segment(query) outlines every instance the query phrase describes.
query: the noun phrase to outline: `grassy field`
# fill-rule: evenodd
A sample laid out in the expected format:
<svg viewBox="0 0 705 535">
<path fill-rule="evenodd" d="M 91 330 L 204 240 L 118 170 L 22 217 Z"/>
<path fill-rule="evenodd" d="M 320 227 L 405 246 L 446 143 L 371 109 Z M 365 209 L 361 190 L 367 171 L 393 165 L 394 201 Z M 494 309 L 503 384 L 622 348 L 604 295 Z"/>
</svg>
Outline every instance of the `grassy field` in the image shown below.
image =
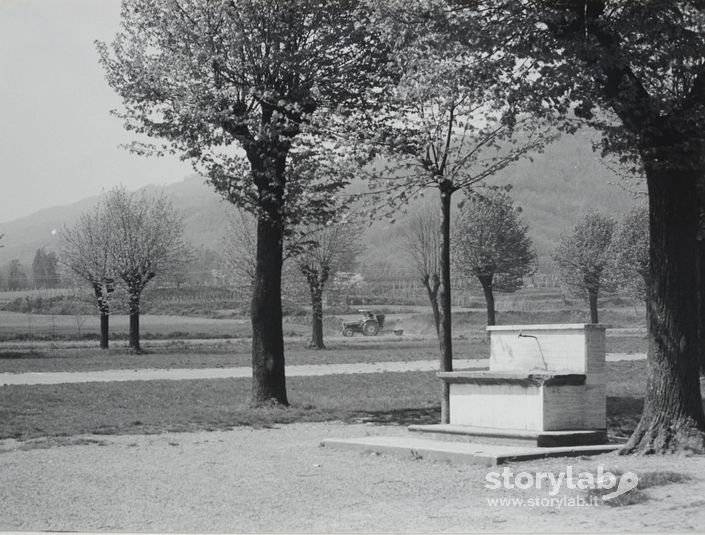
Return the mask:
<svg viewBox="0 0 705 535">
<path fill-rule="evenodd" d="M 206 346 L 192 346 L 186 343 L 175 342 L 164 347 L 153 347 L 149 353 L 134 355 L 121 348 L 108 350 L 92 349 L 0 350 L 0 373 L 88 371 L 115 369 L 178 368 L 209 368 L 247 366 L 251 365 L 251 344 L 249 340 L 235 340 Z M 435 339 L 408 341 L 403 338 L 381 339 L 363 339 L 358 343 L 355 339 L 330 342 L 327 350 L 315 351 L 307 349 L 304 340 L 287 342 L 286 361 L 288 365 L 424 360 L 436 358 L 438 354 L 438 346 Z M 489 346 L 483 339 L 470 341 L 458 339 L 454 347 L 459 358 L 484 358 L 488 356 Z"/>
<path fill-rule="evenodd" d="M 99 317 L 95 315 L 60 315 L 14 312 L 0 310 L 0 340 L 66 340 L 99 339 Z M 251 333 L 250 318 L 243 316 L 218 318 L 193 316 L 144 314 L 141 318 L 141 334 L 143 339 L 238 338 L 249 337 Z M 497 320 L 499 324 L 580 323 L 589 322 L 589 313 L 582 307 L 566 308 L 555 302 L 555 308 L 534 307 L 533 301 L 510 304 L 519 308 L 498 309 Z M 432 335 L 434 330 L 429 307 L 397 307 L 377 308 L 387 314 L 386 329 L 402 329 L 409 334 Z M 469 337 L 484 333 L 486 314 L 482 308 L 466 309 L 457 307 L 453 314 L 453 328 L 456 335 Z M 630 307 L 608 307 L 601 311 L 600 321 L 613 327 L 644 327 L 644 312 Z M 305 315 L 284 316 L 284 336 L 308 336 L 310 332 L 309 318 Z M 112 315 L 110 321 L 111 339 L 122 340 L 127 338 L 129 327 L 127 315 Z M 340 319 L 354 319 L 360 316 L 356 313 L 342 315 L 328 314 L 323 318 L 326 335 L 340 335 Z"/>
<path fill-rule="evenodd" d="M 25 439 L 50 436 L 69 436 L 86 433 L 107 434 L 133 434 L 224 429 L 245 425 L 261 427 L 297 421 L 325 421 L 364 422 L 404 425 L 415 423 L 433 423 L 439 420 L 439 381 L 432 372 L 405 372 L 399 373 L 359 374 L 293 378 L 287 380 L 291 408 L 248 408 L 250 381 L 246 379 L 198 380 L 70 384 L 47 386 L 8 386 L 0 388 L 0 438 Z M 626 437 L 633 429 L 641 412 L 645 381 L 645 362 L 638 361 L 608 363 L 608 424 L 611 437 Z"/>
<path fill-rule="evenodd" d="M 114 369 L 179 368 L 214 368 L 247 366 L 251 365 L 251 342 L 247 339 L 234 339 L 226 341 L 195 345 L 184 341 L 176 341 L 163 345 L 144 343 L 147 353 L 136 355 L 127 351 L 124 344 L 114 344 L 112 349 L 105 351 L 95 348 L 51 348 L 0 349 L 0 373 L 93 371 Z M 313 351 L 307 348 L 305 339 L 287 341 L 286 346 L 286 361 L 288 365 L 427 360 L 438 357 L 438 345 L 434 338 L 412 339 L 402 337 L 372 338 L 359 338 L 349 339 L 340 338 L 327 342 L 327 351 Z M 457 359 L 480 359 L 489 357 L 489 347 L 484 336 L 478 335 L 470 339 L 462 338 L 454 340 L 454 353 Z M 614 353 L 642 353 L 646 351 L 646 339 L 641 335 L 631 336 L 607 336 L 607 351 Z"/>
</svg>

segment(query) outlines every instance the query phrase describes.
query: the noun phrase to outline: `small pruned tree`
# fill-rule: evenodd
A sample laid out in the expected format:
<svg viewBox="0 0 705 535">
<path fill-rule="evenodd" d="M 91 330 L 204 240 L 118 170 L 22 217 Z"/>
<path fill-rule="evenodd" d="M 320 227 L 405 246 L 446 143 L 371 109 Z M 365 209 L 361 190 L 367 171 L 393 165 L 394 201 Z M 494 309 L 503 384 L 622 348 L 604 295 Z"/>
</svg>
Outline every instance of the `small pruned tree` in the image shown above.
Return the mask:
<svg viewBox="0 0 705 535">
<path fill-rule="evenodd" d="M 309 347 L 316 349 L 325 349 L 323 337 L 323 292 L 326 284 L 336 271 L 343 269 L 352 264 L 360 248 L 360 238 L 362 234 L 362 228 L 354 224 L 340 222 L 304 233 L 305 240 L 301 244 L 302 249 L 297 258 L 298 268 L 307 281 L 310 296 L 312 317 L 312 336 Z"/>
<path fill-rule="evenodd" d="M 552 256 L 558 265 L 562 282 L 577 297 L 588 298 L 591 323 L 598 323 L 598 297 L 600 293 L 608 283 L 607 271 L 609 264 L 609 255 L 610 245 L 616 224 L 612 218 L 596 213 L 591 213 L 584 217 L 574 228 L 571 234 L 563 236 L 559 245 Z"/>
<path fill-rule="evenodd" d="M 623 217 L 617 226 L 609 249 L 610 265 L 609 272 L 616 286 L 626 292 L 636 300 L 643 302 L 646 300 L 649 283 L 649 214 L 647 206 L 643 205 L 632 209 Z"/>
<path fill-rule="evenodd" d="M 105 198 L 103 207 L 112 237 L 109 250 L 110 262 L 117 277 L 121 279 L 128 292 L 129 320 L 129 348 L 135 352 L 141 352 L 139 326 L 141 297 L 144 289 L 157 275 L 167 274 L 189 260 L 191 256 L 190 248 L 184 241 L 182 220 L 169 200 L 163 195 L 136 194 L 130 193 L 124 188 L 120 187 L 108 192 Z"/>
<path fill-rule="evenodd" d="M 92 210 L 81 215 L 77 223 L 60 231 L 61 242 L 59 259 L 61 263 L 90 285 L 93 291 L 100 316 L 100 348 L 109 349 L 109 322 L 111 303 L 111 298 L 115 289 L 115 275 L 112 267 L 110 254 L 112 238 L 104 205 L 100 203 Z"/>
<path fill-rule="evenodd" d="M 514 292 L 523 286 L 523 278 L 532 275 L 536 270 L 536 255 L 528 231 L 528 227 L 520 219 L 521 208 L 514 205 L 513 200 L 503 188 L 489 188 L 485 193 L 471 192 L 461 204 L 460 212 L 455 222 L 455 235 L 454 262 L 457 270 L 467 277 L 474 277 L 479 281 L 485 296 L 487 311 L 487 325 L 495 325 L 496 319 L 494 291 Z"/>
<path fill-rule="evenodd" d="M 440 275 L 440 214 L 438 210 L 427 204 L 411 213 L 406 223 L 401 229 L 402 237 L 402 244 L 406 253 L 412 261 L 419 277 L 426 290 L 432 310 L 436 333 L 439 334 L 440 315 L 438 295 L 441 284 Z"/>
</svg>

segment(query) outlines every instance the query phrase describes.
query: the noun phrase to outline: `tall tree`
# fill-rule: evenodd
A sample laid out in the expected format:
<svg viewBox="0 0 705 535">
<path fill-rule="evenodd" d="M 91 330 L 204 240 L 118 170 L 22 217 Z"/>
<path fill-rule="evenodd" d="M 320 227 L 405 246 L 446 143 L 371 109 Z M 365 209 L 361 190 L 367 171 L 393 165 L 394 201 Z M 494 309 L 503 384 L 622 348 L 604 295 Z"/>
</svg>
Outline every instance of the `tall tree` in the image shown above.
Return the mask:
<svg viewBox="0 0 705 535">
<path fill-rule="evenodd" d="M 323 337 L 323 294 L 326 283 L 336 272 L 352 264 L 359 251 L 362 229 L 353 223 L 346 223 L 338 222 L 322 228 L 315 228 L 309 232 L 304 232 L 306 243 L 302 244 L 303 248 L 296 260 L 300 271 L 307 281 L 311 303 L 312 321 L 312 335 L 310 347 L 317 349 L 325 349 Z"/>
<path fill-rule="evenodd" d="M 142 291 L 158 275 L 164 275 L 190 259 L 190 249 L 183 239 L 183 223 L 169 200 L 163 196 L 151 196 L 144 192 L 140 195 L 128 192 L 123 188 L 116 188 L 106 194 L 103 208 L 111 236 L 109 251 L 109 262 L 116 275 L 126 286 L 129 302 L 129 346 L 133 352 L 141 352 L 139 323 Z"/>
<path fill-rule="evenodd" d="M 463 204 L 455 224 L 456 245 L 454 249 L 454 260 L 459 271 L 478 280 L 485 296 L 487 311 L 487 325 L 496 325 L 494 291 L 514 292 L 523 286 L 523 277 L 532 275 L 536 270 L 536 255 L 528 231 L 528 227 L 520 219 L 521 208 L 514 206 L 513 200 L 505 191 L 495 188 L 490 188 L 484 193 L 470 192 Z"/>
<path fill-rule="evenodd" d="M 440 278 L 439 334 L 441 371 L 452 371 L 452 350 L 450 232 L 452 197 L 454 193 L 478 183 L 533 151 L 541 149 L 548 139 L 541 122 L 516 114 L 516 108 L 501 88 L 510 83 L 514 72 L 497 56 L 497 61 L 476 50 L 474 42 L 458 42 L 454 33 L 464 15 L 456 10 L 435 10 L 429 14 L 426 3 L 413 4 L 409 7 L 396 6 L 389 14 L 388 24 L 402 34 L 411 32 L 412 36 L 396 53 L 396 65 L 401 74 L 400 81 L 381 90 L 374 88 L 368 95 L 376 104 L 373 114 L 347 122 L 351 127 L 362 126 L 355 138 L 377 158 L 376 165 L 364 168 L 373 191 L 379 193 L 385 208 L 404 203 L 425 189 L 434 188 L 438 194 L 441 238 L 439 258 Z M 447 382 L 443 382 L 441 420 L 447 423 L 449 416 L 449 394 Z"/>
<path fill-rule="evenodd" d="M 92 210 L 82 214 L 77 223 L 60 231 L 61 244 L 60 249 L 60 262 L 66 266 L 74 273 L 89 283 L 93 291 L 100 316 L 100 347 L 107 350 L 109 346 L 109 323 L 111 303 L 111 298 L 115 289 L 115 275 L 112 267 L 110 254 L 113 237 L 110 231 L 105 208 L 101 202 Z"/>
<path fill-rule="evenodd" d="M 123 0 L 122 27 L 111 47 L 98 45 L 109 83 L 121 96 L 125 108 L 120 114 L 129 129 L 165 140 L 165 147 L 144 149 L 150 153 L 171 150 L 193 161 L 198 170 L 207 174 L 213 187 L 232 203 L 251 210 L 257 218 L 257 251 L 251 311 L 252 328 L 253 403 L 275 402 L 287 405 L 281 305 L 281 272 L 286 218 L 309 220 L 316 218 L 343 183 L 339 178 L 331 180 L 322 172 L 315 181 L 310 171 L 292 170 L 292 158 L 301 157 L 318 170 L 337 153 L 336 143 L 322 143 L 328 122 L 320 118 L 340 106 L 365 107 L 364 89 L 372 84 L 371 78 L 387 63 L 380 41 L 372 34 L 365 3 L 336 0 L 324 4 L 310 0 L 275 2 L 268 0 L 190 0 Z"/>
<path fill-rule="evenodd" d="M 702 351 L 696 318 L 705 278 L 698 266 L 705 257 L 705 238 L 700 217 L 705 209 L 705 71 L 702 52 L 705 47 L 705 8 L 700 0 L 622 2 L 615 0 L 564 0 L 538 3 L 522 0 L 464 0 L 459 2 L 473 22 L 466 27 L 472 36 L 479 32 L 493 39 L 491 50 L 530 64 L 535 75 L 524 79 L 532 86 L 520 89 L 523 101 L 534 101 L 534 107 L 575 113 L 603 132 L 603 149 L 620 155 L 624 161 L 638 167 L 646 178 L 649 202 L 650 254 L 650 285 L 647 310 L 649 338 L 647 390 L 642 418 L 623 453 L 705 451 L 705 416 L 697 373 Z"/>
<path fill-rule="evenodd" d="M 591 213 L 586 216 L 575 226 L 570 234 L 563 235 L 559 244 L 554 252 L 553 257 L 559 267 L 561 280 L 574 295 L 587 299 L 589 304 L 590 318 L 591 323 L 598 323 L 598 299 L 600 292 L 609 282 L 607 270 L 610 264 L 610 246 L 616 223 L 612 218 L 596 213 Z"/>
<path fill-rule="evenodd" d="M 412 212 L 402 228 L 402 243 L 407 254 L 413 262 L 417 273 L 427 293 L 432 310 L 436 334 L 440 335 L 440 313 L 438 299 L 438 294 L 440 286 L 440 261 L 439 257 L 441 240 L 439 211 L 427 204 L 421 208 Z"/>
</svg>

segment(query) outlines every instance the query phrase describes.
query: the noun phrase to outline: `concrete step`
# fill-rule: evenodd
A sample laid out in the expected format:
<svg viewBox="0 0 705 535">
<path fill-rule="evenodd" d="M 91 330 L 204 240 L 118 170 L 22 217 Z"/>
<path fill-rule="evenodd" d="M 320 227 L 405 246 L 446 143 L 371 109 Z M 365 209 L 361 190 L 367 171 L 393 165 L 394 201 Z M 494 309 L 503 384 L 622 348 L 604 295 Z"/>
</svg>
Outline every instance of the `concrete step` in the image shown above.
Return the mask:
<svg viewBox="0 0 705 535">
<path fill-rule="evenodd" d="M 321 442 L 322 447 L 386 454 L 402 458 L 425 459 L 465 464 L 474 464 L 493 466 L 511 462 L 515 462 L 552 457 L 563 457 L 593 455 L 611 452 L 619 448 L 619 444 L 546 448 L 527 447 L 434 440 L 409 436 L 368 436 L 368 437 L 349 439 L 326 439 Z"/>
<path fill-rule="evenodd" d="M 473 442 L 534 447 L 564 447 L 606 444 L 607 440 L 606 430 L 572 430 L 550 431 L 535 431 L 480 427 L 448 424 L 435 424 L 431 425 L 412 425 L 408 427 L 409 431 L 421 434 L 426 438 L 450 441 Z"/>
</svg>

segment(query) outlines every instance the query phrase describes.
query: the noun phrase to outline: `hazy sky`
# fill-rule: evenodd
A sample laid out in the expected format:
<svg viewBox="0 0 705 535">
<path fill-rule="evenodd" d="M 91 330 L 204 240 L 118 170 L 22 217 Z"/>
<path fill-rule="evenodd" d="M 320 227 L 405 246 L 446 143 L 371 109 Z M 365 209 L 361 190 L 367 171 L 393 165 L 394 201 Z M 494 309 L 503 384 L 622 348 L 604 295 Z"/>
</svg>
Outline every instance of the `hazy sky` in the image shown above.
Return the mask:
<svg viewBox="0 0 705 535">
<path fill-rule="evenodd" d="M 117 146 L 130 141 L 130 135 L 122 129 L 121 121 L 108 113 L 120 105 L 120 100 L 106 84 L 93 40 L 111 40 L 119 25 L 120 0 L 0 0 L 0 222 L 5 222 L 49 206 L 67 204 L 119 184 L 133 189 L 146 184 L 175 182 L 192 173 L 190 166 L 174 158 L 147 158 L 133 155 Z"/>
</svg>

